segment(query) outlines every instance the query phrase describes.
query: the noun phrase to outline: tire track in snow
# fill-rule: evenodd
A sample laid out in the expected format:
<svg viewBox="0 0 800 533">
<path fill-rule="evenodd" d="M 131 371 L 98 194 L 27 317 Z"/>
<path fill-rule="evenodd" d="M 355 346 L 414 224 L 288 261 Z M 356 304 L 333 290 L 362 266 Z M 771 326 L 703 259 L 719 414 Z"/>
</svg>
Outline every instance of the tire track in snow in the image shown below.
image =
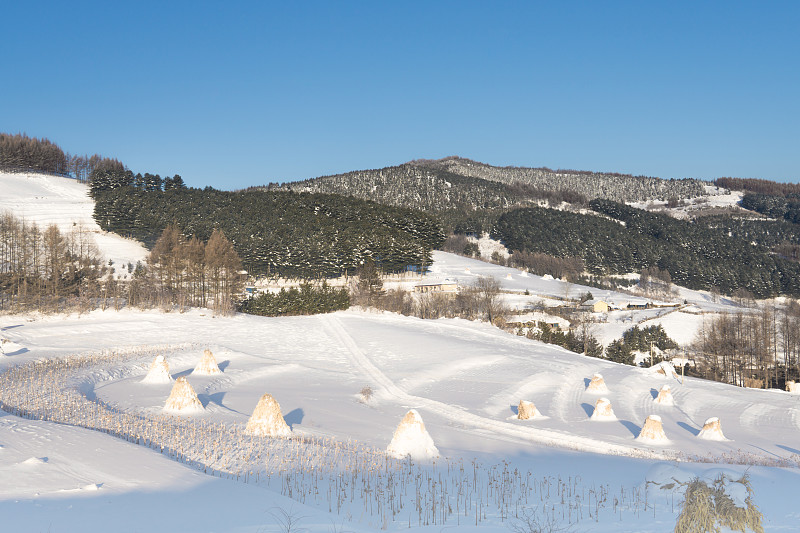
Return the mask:
<svg viewBox="0 0 800 533">
<path fill-rule="evenodd" d="M 577 435 L 550 430 L 523 427 L 477 415 L 435 400 L 409 394 L 398 387 L 393 381 L 374 365 L 347 332 L 339 319 L 331 314 L 319 317 L 324 329 L 336 341 L 344 347 L 353 366 L 380 386 L 386 395 L 407 404 L 422 407 L 443 417 L 448 420 L 470 427 L 528 441 L 533 441 L 544 445 L 611 455 L 623 455 L 643 458 L 660 459 L 673 459 L 677 457 L 675 453 L 665 450 L 652 450 L 609 443 Z"/>
</svg>

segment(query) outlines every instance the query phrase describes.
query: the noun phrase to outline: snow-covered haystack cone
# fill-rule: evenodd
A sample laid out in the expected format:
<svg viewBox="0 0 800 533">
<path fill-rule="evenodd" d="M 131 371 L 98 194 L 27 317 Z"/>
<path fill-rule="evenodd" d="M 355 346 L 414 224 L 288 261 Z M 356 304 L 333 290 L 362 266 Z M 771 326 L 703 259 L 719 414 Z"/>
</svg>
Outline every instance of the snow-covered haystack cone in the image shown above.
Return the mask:
<svg viewBox="0 0 800 533">
<path fill-rule="evenodd" d="M 261 397 L 246 425 L 245 433 L 249 435 L 273 437 L 290 437 L 292 433 L 291 430 L 284 420 L 279 403 L 268 393 Z"/>
<path fill-rule="evenodd" d="M 657 415 L 649 415 L 645 421 L 637 440 L 652 443 L 668 443 L 669 441 L 664 432 L 661 417 Z"/>
<path fill-rule="evenodd" d="M 722 441 L 728 440 L 724 435 L 721 429 L 720 419 L 717 417 L 713 417 L 706 420 L 702 429 L 697 436 L 698 438 L 707 440 Z"/>
<path fill-rule="evenodd" d="M 10 353 L 15 352 L 23 348 L 21 345 L 6 338 L 0 338 L 0 355 L 5 355 Z"/>
<path fill-rule="evenodd" d="M 471 272 L 470 267 L 469 269 L 468 267 L 464 269 L 464 273 L 467 274 L 471 274 Z"/>
<path fill-rule="evenodd" d="M 605 383 L 603 376 L 599 373 L 595 373 L 592 377 L 589 384 L 586 389 L 587 392 L 601 393 L 605 393 L 609 392 L 609 390 Z"/>
<path fill-rule="evenodd" d="M 194 374 L 203 375 L 214 375 L 222 373 L 218 366 L 215 358 L 213 354 L 209 349 L 205 349 L 201 360 L 195 368 L 193 372 Z"/>
<path fill-rule="evenodd" d="M 393 457 L 401 459 L 409 456 L 414 459 L 425 459 L 438 457 L 439 453 L 426 429 L 421 417 L 417 411 L 413 409 L 407 412 L 395 431 L 392 440 L 387 448 L 386 453 Z"/>
<path fill-rule="evenodd" d="M 791 393 L 800 393 L 800 383 L 795 382 L 795 381 L 790 380 L 786 382 L 786 390 Z"/>
<path fill-rule="evenodd" d="M 649 368 L 655 373 L 661 376 L 666 378 L 671 377 L 678 378 L 678 375 L 674 367 L 671 362 L 665 361 L 656 364 Z"/>
<path fill-rule="evenodd" d="M 513 274 L 509 273 L 506 275 L 506 279 L 511 280 L 513 279 L 512 275 Z"/>
<path fill-rule="evenodd" d="M 593 420 L 616 420 L 616 417 L 613 411 L 610 400 L 604 397 L 598 399 L 595 405 L 594 410 L 590 418 Z"/>
<path fill-rule="evenodd" d="M 164 409 L 166 411 L 185 413 L 200 412 L 204 410 L 203 406 L 192 387 L 185 376 L 182 376 L 177 379 L 165 404 Z"/>
<path fill-rule="evenodd" d="M 169 367 L 167 362 L 163 355 L 157 355 L 151 364 L 148 373 L 140 382 L 150 384 L 163 384 L 172 382 L 173 379 L 169 371 Z"/>
<path fill-rule="evenodd" d="M 659 391 L 657 396 L 653 401 L 662 405 L 671 406 L 675 405 L 674 404 L 674 399 L 672 395 L 671 390 L 669 385 L 663 385 Z"/>
<path fill-rule="evenodd" d="M 518 408 L 518 412 L 517 417 L 520 420 L 524 420 L 533 419 L 541 416 L 541 414 L 536 408 L 533 402 L 522 400 L 520 400 Z"/>
</svg>

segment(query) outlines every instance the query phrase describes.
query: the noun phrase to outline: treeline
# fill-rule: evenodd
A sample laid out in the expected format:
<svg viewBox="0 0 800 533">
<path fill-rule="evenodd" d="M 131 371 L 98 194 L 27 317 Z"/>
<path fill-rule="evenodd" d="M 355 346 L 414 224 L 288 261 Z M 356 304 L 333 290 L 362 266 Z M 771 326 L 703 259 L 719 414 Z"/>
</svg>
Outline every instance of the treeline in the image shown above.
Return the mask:
<svg viewBox="0 0 800 533">
<path fill-rule="evenodd" d="M 692 220 L 680 220 L 664 215 L 652 213 L 607 200 L 592 200 L 590 205 L 599 215 L 584 215 L 542 208 L 522 208 L 503 214 L 495 225 L 492 236 L 503 241 L 509 249 L 564 258 L 581 257 L 588 271 L 597 275 L 636 272 L 655 267 L 670 274 L 672 282 L 692 289 L 716 290 L 729 295 L 741 288 L 761 298 L 782 294 L 800 295 L 800 265 L 770 253 L 776 236 L 758 229 L 758 221 L 742 222 L 723 217 L 704 217 Z M 727 228 L 738 227 L 738 233 L 728 232 Z M 758 242 L 758 235 L 764 237 L 764 245 Z"/>
<path fill-rule="evenodd" d="M 789 222 L 795 224 L 800 224 L 800 192 L 785 195 L 745 194 L 742 199 L 741 206 L 747 209 L 755 211 L 769 217 L 780 219 L 784 219 Z"/>
<path fill-rule="evenodd" d="M 24 134 L 10 134 L 0 133 L 0 170 L 11 171 L 27 171 L 40 172 L 65 176 L 71 176 L 82 182 L 88 182 L 93 171 L 105 165 L 117 165 L 122 167 L 121 163 L 115 159 L 105 158 L 97 154 L 91 156 L 85 155 L 72 155 L 64 151 L 56 144 L 45 138 L 28 137 Z"/>
<path fill-rule="evenodd" d="M 101 193 L 115 189 L 127 187 L 146 192 L 165 191 L 187 188 L 181 176 L 177 174 L 172 177 L 162 177 L 158 174 L 142 173 L 135 174 L 118 161 L 105 159 L 90 173 L 90 195 L 96 199 Z"/>
<path fill-rule="evenodd" d="M 136 238 L 151 247 L 164 228 L 173 223 L 177 224 L 187 236 L 206 240 L 217 227 L 231 240 L 249 274 L 308 279 L 317 279 L 354 271 L 371 257 L 385 273 L 423 267 L 431 262 L 430 252 L 444 241 L 443 231 L 435 218 L 417 211 L 332 195 L 256 191 L 236 192 L 176 188 L 150 191 L 126 184 L 121 187 L 96 191 L 94 218 L 103 229 Z"/>
<path fill-rule="evenodd" d="M 554 329 L 545 322 L 538 322 L 535 327 L 529 327 L 526 333 L 521 327 L 517 332 L 518 336 L 523 334 L 528 338 L 559 346 L 576 353 L 580 353 L 590 357 L 594 357 L 598 358 L 603 357 L 604 351 L 602 346 L 595 337 L 585 332 L 578 335 L 572 330 L 564 332 L 559 329 Z"/>
<path fill-rule="evenodd" d="M 263 293 L 243 301 L 240 310 L 246 313 L 263 316 L 282 316 L 315 314 L 332 312 L 349 308 L 350 304 L 350 297 L 346 288 L 337 289 L 329 286 L 324 282 L 319 286 L 315 286 L 309 283 L 304 283 L 297 287 L 282 289 L 276 293 Z"/>
<path fill-rule="evenodd" d="M 625 174 L 567 170 L 553 170 L 546 168 L 498 167 L 458 157 L 449 157 L 440 160 L 419 162 L 417 165 L 430 171 L 437 170 L 444 170 L 454 174 L 509 184 L 522 184 L 536 189 L 580 195 L 588 199 L 602 198 L 622 202 L 630 202 L 652 200 L 666 200 L 672 197 L 680 199 L 702 196 L 705 192 L 702 181 L 692 179 L 670 180 L 644 176 L 634 176 Z"/>
<path fill-rule="evenodd" d="M 76 306 L 87 309 L 92 306 L 92 299 L 99 297 L 106 270 L 89 235 L 79 227 L 67 234 L 62 233 L 57 226 L 51 225 L 43 229 L 37 225 L 17 218 L 7 213 L 0 215 L 0 310 L 9 311 L 39 310 L 44 312 L 57 311 Z"/>
<path fill-rule="evenodd" d="M 57 174 L 66 174 L 68 170 L 68 158 L 60 147 L 45 138 L 39 139 L 20 134 L 15 135 L 0 133 L 0 170 L 29 170 Z"/>
<path fill-rule="evenodd" d="M 704 378 L 741 386 L 784 389 L 786 380 L 800 380 L 800 305 L 794 300 L 784 307 L 765 306 L 756 312 L 748 313 L 723 314 L 705 322 L 693 347 L 693 355 L 696 365 L 693 372 Z"/>
<path fill-rule="evenodd" d="M 714 184 L 720 187 L 732 190 L 736 190 L 759 194 L 775 196 L 786 196 L 792 194 L 800 194 L 800 184 L 792 183 L 784 183 L 767 180 L 747 178 L 739 178 L 723 177 L 715 180 Z"/>
<path fill-rule="evenodd" d="M 44 229 L 8 214 L 0 216 L 0 310 L 15 312 L 34 310 L 47 313 L 69 310 L 87 311 L 97 308 L 113 307 L 119 309 L 128 305 L 144 308 L 160 307 L 164 309 L 192 306 L 208 307 L 220 312 L 231 312 L 238 303 L 243 290 L 244 277 L 241 271 L 241 263 L 232 246 L 221 231 L 215 229 L 207 242 L 183 237 L 176 227 L 170 226 L 163 232 L 146 264 L 137 263 L 130 280 L 116 277 L 111 264 L 104 264 L 90 235 L 79 226 L 64 234 L 53 224 Z"/>
</svg>

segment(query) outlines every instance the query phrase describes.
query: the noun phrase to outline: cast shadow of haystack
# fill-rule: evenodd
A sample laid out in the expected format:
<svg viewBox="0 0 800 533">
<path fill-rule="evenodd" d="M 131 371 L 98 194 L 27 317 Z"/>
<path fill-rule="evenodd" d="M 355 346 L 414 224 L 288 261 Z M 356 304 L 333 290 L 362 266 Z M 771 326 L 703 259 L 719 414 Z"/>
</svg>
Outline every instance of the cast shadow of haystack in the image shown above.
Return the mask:
<svg viewBox="0 0 800 533">
<path fill-rule="evenodd" d="M 297 408 L 284 415 L 284 419 L 287 424 L 293 429 L 295 424 L 301 424 L 304 417 L 304 412 L 302 408 Z"/>
</svg>

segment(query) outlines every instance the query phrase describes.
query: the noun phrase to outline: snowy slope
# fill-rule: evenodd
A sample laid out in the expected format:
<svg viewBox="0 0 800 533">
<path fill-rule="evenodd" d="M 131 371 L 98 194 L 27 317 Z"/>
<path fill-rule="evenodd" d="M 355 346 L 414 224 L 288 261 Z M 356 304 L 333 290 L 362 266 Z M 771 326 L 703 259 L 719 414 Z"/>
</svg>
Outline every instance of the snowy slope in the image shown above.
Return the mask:
<svg viewBox="0 0 800 533">
<path fill-rule="evenodd" d="M 112 260 L 119 275 L 123 265 L 143 260 L 148 252 L 139 242 L 124 238 L 112 233 L 102 231 L 93 218 L 94 202 L 88 194 L 88 186 L 69 178 L 41 174 L 23 173 L 0 173 L 0 212 L 8 211 L 17 217 L 38 224 L 42 229 L 54 223 L 64 233 L 80 229 L 88 233 L 92 237 L 106 261 Z"/>
</svg>

